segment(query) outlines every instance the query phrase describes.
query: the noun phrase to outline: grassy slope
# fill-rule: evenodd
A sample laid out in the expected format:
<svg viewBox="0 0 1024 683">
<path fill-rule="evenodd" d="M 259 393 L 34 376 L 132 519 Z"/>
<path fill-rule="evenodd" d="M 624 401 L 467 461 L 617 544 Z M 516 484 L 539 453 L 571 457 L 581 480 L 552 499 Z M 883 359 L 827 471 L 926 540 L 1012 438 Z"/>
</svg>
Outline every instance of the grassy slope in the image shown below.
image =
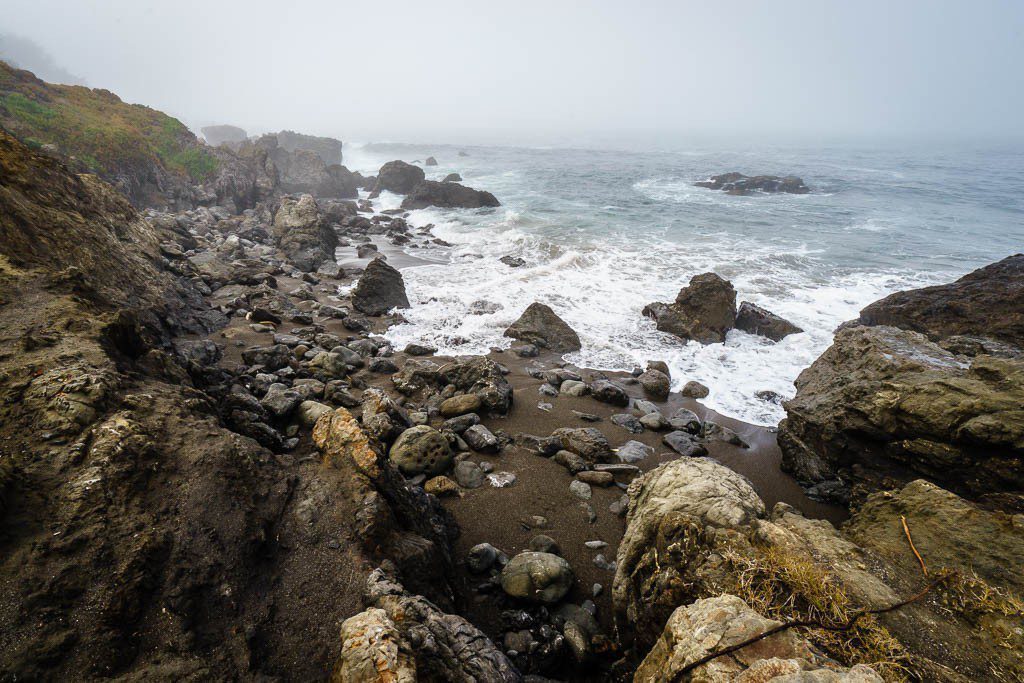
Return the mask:
<svg viewBox="0 0 1024 683">
<path fill-rule="evenodd" d="M 17 70 L 0 60 L 0 123 L 31 147 L 54 143 L 63 154 L 75 157 L 100 176 L 137 175 L 140 170 L 157 166 L 173 174 L 186 175 L 196 182 L 204 181 L 216 171 L 218 161 L 197 142 L 195 136 L 177 119 L 145 106 L 124 103 L 116 95 L 105 90 L 45 83 L 26 71 Z"/>
</svg>

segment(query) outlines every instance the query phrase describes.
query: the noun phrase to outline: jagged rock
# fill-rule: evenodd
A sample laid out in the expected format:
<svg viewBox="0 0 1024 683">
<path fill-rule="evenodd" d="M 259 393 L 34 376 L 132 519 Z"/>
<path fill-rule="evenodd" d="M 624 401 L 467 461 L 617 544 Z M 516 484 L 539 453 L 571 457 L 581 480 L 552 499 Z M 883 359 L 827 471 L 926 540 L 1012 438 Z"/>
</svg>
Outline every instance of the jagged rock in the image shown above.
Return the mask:
<svg viewBox="0 0 1024 683">
<path fill-rule="evenodd" d="M 917 333 L 886 326 L 848 328 L 838 333 L 832 346 L 796 379 L 797 395 L 785 403 L 787 418 L 781 423 L 778 440 L 783 453 L 782 466 L 807 486 L 830 482 L 829 497 L 844 501 L 854 486 L 874 491 L 887 480 L 904 481 L 923 476 L 971 498 L 1024 490 L 1024 411 L 1024 359 L 1007 359 L 984 356 L 972 358 L 954 355 Z"/>
<path fill-rule="evenodd" d="M 325 261 L 333 261 L 337 240 L 334 231 L 323 221 L 318 205 L 311 195 L 305 194 L 298 197 L 291 196 L 283 198 L 280 207 L 274 217 L 273 232 L 277 244 L 296 268 L 305 272 L 315 272 Z"/>
<path fill-rule="evenodd" d="M 678 679 L 682 668 L 708 654 L 739 643 L 782 623 L 766 618 L 749 608 L 743 600 L 733 595 L 725 595 L 703 599 L 676 609 L 665 626 L 664 632 L 637 670 L 633 680 L 637 683 L 655 683 Z M 787 630 L 752 644 L 733 654 L 720 657 L 692 671 L 688 679 L 710 683 L 727 683 L 733 681 L 828 681 L 834 683 L 881 683 L 884 679 L 871 667 L 861 664 L 848 669 L 839 666 L 813 649 L 795 630 Z"/>
<path fill-rule="evenodd" d="M 763 336 L 773 340 L 778 341 L 791 334 L 802 333 L 802 329 L 777 315 L 757 305 L 743 301 L 740 305 L 735 322 L 735 327 L 746 332 Z"/>
<path fill-rule="evenodd" d="M 531 551 L 525 551 L 513 557 L 503 569 L 501 575 L 501 586 L 505 593 L 513 597 L 547 604 L 556 603 L 566 595 L 575 581 L 575 577 L 569 564 L 566 560 L 555 554 Z"/>
<path fill-rule="evenodd" d="M 409 191 L 400 208 L 408 210 L 420 209 L 432 206 L 444 208 L 471 208 L 494 207 L 500 206 L 500 202 L 491 193 L 467 187 L 455 182 L 441 182 L 426 180 L 421 180 Z"/>
<path fill-rule="evenodd" d="M 497 450 L 499 443 L 496 437 L 484 426 L 480 424 L 476 424 L 468 427 L 462 432 L 462 437 L 470 447 L 474 450 L 482 452 L 493 452 Z"/>
<path fill-rule="evenodd" d="M 384 190 L 401 194 L 408 194 L 415 187 L 425 179 L 424 171 L 420 168 L 399 160 L 395 160 L 384 164 L 379 170 L 375 188 L 377 192 Z"/>
<path fill-rule="evenodd" d="M 680 392 L 680 394 L 685 397 L 700 399 L 709 396 L 710 391 L 708 387 L 701 383 L 696 381 L 688 381 Z"/>
<path fill-rule="evenodd" d="M 393 622 L 384 610 L 377 608 L 370 608 L 343 621 L 341 632 L 342 650 L 331 679 L 332 683 L 413 683 L 417 680 L 415 663 Z"/>
<path fill-rule="evenodd" d="M 705 273 L 692 277 L 688 286 L 681 289 L 674 303 L 652 303 L 644 308 L 643 314 L 654 319 L 658 330 L 670 333 L 687 340 L 694 340 L 706 344 L 724 341 L 727 332 L 734 327 L 736 316 L 736 293 L 731 283 L 714 273 Z"/>
<path fill-rule="evenodd" d="M 711 189 L 724 191 L 728 194 L 741 196 L 752 194 L 756 192 L 775 193 L 808 194 L 810 190 L 799 177 L 791 176 L 781 177 L 768 175 L 751 177 L 735 172 L 712 176 L 708 181 L 698 181 L 693 185 Z"/>
<path fill-rule="evenodd" d="M 549 306 L 535 302 L 530 304 L 520 317 L 504 332 L 504 336 L 509 337 L 533 344 L 560 353 L 564 353 L 580 350 L 581 346 L 580 340 L 577 334 L 571 327 L 555 314 Z"/>
<path fill-rule="evenodd" d="M 1024 349 L 1024 254 L 1016 254 L 998 262 L 976 270 L 953 283 L 895 293 L 868 306 L 860 312 L 859 321 L 866 325 L 887 325 L 923 333 L 936 343 L 953 336 L 995 340 L 1013 345 L 1017 350 Z"/>
<path fill-rule="evenodd" d="M 372 572 L 367 582 L 367 594 L 372 606 L 381 608 L 394 623 L 403 641 L 402 650 L 413 653 L 418 680 L 449 681 L 456 683 L 478 683 L 484 681 L 496 683 L 520 683 L 522 678 L 505 654 L 484 634 L 462 617 L 445 613 L 431 602 L 421 596 L 408 593 L 400 584 L 379 568 Z"/>
<path fill-rule="evenodd" d="M 283 130 L 273 135 L 279 147 L 289 152 L 308 151 L 315 152 L 326 165 L 334 165 L 341 164 L 343 160 L 342 153 L 343 143 L 336 139 L 297 133 L 289 130 Z"/>
<path fill-rule="evenodd" d="M 358 310 L 368 315 L 382 315 L 394 308 L 408 308 L 410 304 L 405 291 L 404 281 L 400 272 L 389 265 L 381 258 L 375 258 L 367 266 L 352 292 L 352 305 Z"/>
<path fill-rule="evenodd" d="M 452 455 L 447 439 L 438 431 L 428 425 L 420 425 L 404 430 L 392 446 L 389 454 L 391 459 L 403 474 L 410 477 L 421 473 L 430 476 L 442 473 L 450 467 L 452 460 Z"/>
</svg>

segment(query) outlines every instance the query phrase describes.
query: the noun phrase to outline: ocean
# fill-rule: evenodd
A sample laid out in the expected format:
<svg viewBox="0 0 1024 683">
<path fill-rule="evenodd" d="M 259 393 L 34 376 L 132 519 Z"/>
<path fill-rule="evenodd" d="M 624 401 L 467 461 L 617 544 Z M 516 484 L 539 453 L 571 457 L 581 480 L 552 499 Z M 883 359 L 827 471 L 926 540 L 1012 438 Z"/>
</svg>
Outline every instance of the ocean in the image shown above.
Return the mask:
<svg viewBox="0 0 1024 683">
<path fill-rule="evenodd" d="M 718 412 L 759 425 L 775 425 L 785 416 L 781 405 L 756 397 L 764 389 L 791 398 L 794 379 L 830 345 L 835 328 L 869 303 L 897 290 L 948 282 L 980 266 L 1021 251 L 1024 246 L 1024 147 L 938 145 L 731 148 L 711 145 L 639 151 L 585 149 L 392 144 L 345 144 L 345 166 L 372 175 L 384 161 L 437 159 L 439 166 L 425 168 L 428 178 L 439 180 L 452 171 L 461 174 L 466 185 L 494 193 L 503 206 L 487 210 L 423 210 L 411 212 L 410 225 L 434 224 L 433 233 L 454 246 L 408 249 L 420 261 L 402 269 L 412 307 L 402 313 L 408 322 L 392 327 L 385 336 L 400 348 L 410 341 L 431 344 L 447 355 L 477 354 L 512 343 L 502 332 L 533 300 L 548 304 L 579 333 L 583 349 L 564 358 L 582 367 L 624 371 L 656 359 L 669 364 L 675 390 L 688 380 L 699 380 L 712 390 L 704 403 Z M 735 330 L 720 344 L 702 345 L 659 332 L 640 312 L 649 301 L 671 301 L 693 275 L 711 270 L 733 282 L 740 301 L 753 301 L 805 329 L 777 343 Z M 739 197 L 692 186 L 695 181 L 727 171 L 800 176 L 813 191 L 807 195 L 763 195 Z M 385 193 L 376 203 L 380 209 L 397 207 L 402 197 Z M 509 254 L 523 258 L 527 265 L 512 269 L 498 259 Z"/>
</svg>

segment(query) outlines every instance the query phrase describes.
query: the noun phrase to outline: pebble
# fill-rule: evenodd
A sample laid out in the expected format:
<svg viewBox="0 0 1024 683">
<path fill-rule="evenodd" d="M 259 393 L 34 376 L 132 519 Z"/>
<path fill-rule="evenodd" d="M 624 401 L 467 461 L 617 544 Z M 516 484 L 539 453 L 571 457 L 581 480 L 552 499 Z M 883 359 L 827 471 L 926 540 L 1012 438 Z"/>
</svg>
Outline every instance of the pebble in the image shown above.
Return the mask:
<svg viewBox="0 0 1024 683">
<path fill-rule="evenodd" d="M 517 480 L 516 475 L 510 472 L 499 472 L 487 475 L 487 479 L 491 486 L 497 488 L 504 488 L 512 486 Z"/>
<path fill-rule="evenodd" d="M 603 570 L 614 572 L 616 569 L 616 561 L 609 562 L 603 554 L 598 554 L 593 560 L 594 565 Z"/>
<path fill-rule="evenodd" d="M 643 460 L 654 452 L 653 448 L 635 440 L 629 440 L 617 449 L 617 454 L 623 463 L 631 463 Z"/>
<path fill-rule="evenodd" d="M 545 383 L 540 385 L 538 392 L 542 395 L 554 397 L 559 395 L 559 390 L 555 387 L 547 383 Z"/>
<path fill-rule="evenodd" d="M 600 596 L 603 591 L 603 586 L 599 583 L 595 583 L 592 587 L 592 596 L 596 598 L 596 597 Z"/>
<path fill-rule="evenodd" d="M 606 542 L 598 540 L 594 540 L 592 541 L 586 541 L 584 544 L 586 548 L 593 549 L 602 549 L 608 546 Z"/>
<path fill-rule="evenodd" d="M 597 521 L 597 516 L 595 511 L 589 502 L 584 502 L 579 505 L 585 512 L 587 516 L 588 522 L 592 524 Z"/>
<path fill-rule="evenodd" d="M 624 414 L 615 414 L 610 419 L 612 423 L 620 427 L 633 434 L 638 434 L 644 432 L 644 426 L 635 416 L 623 413 Z"/>
<path fill-rule="evenodd" d="M 614 475 L 609 472 L 585 470 L 577 473 L 576 476 L 579 480 L 588 484 L 600 486 L 611 486 L 614 482 Z"/>
<path fill-rule="evenodd" d="M 549 536 L 541 534 L 532 538 L 529 544 L 530 549 L 539 552 L 544 552 L 559 555 L 561 554 L 561 549 L 555 540 Z"/>
<path fill-rule="evenodd" d="M 551 403 L 543 402 L 539 402 L 537 405 L 538 409 L 543 410 L 541 411 L 549 412 L 553 409 L 553 405 Z"/>
<path fill-rule="evenodd" d="M 601 421 L 601 417 L 595 414 L 582 412 L 574 410 L 571 412 L 577 417 L 582 420 L 589 422 L 597 422 Z"/>
</svg>

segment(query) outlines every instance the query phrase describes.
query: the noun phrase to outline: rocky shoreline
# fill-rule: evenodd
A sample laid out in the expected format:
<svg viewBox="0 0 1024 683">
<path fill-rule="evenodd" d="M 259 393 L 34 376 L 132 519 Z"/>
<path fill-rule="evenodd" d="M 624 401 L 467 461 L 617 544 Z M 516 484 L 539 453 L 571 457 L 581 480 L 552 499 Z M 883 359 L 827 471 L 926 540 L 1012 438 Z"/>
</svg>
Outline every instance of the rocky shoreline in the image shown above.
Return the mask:
<svg viewBox="0 0 1024 683">
<path fill-rule="evenodd" d="M 499 199 L 451 180 L 429 181 L 421 167 L 394 160 L 369 179 L 341 167 L 341 145 L 284 133 L 214 149 L 224 162 L 215 178 L 141 214 L 102 181 L 0 134 L 0 299 L 2 422 L 0 472 L 0 680 L 71 678 L 389 681 L 812 680 L 1011 680 L 1024 674 L 1022 400 L 1022 255 L 1013 256 L 946 287 L 900 293 L 870 306 L 800 378 L 778 434 L 717 415 L 698 403 L 708 390 L 693 382 L 673 393 L 667 365 L 656 359 L 630 373 L 597 372 L 561 361 L 581 340 L 554 310 L 535 301 L 506 333 L 515 343 L 484 356 L 441 358 L 425 345 L 393 349 L 381 335 L 412 304 L 387 248 L 436 243 L 429 226 L 410 225 L 406 211 L 423 206 L 488 210 Z M 731 284 L 709 272 L 695 277 L 672 303 L 651 303 L 643 312 L 680 338 L 714 343 L 735 326 L 777 340 L 799 328 L 737 297 Z M 835 628 L 860 610 L 892 605 L 927 586 L 929 593 L 903 608 L 864 619 L 842 632 L 822 628 L 790 629 L 685 672 L 686 665 L 786 621 L 805 620 Z M 378 211 L 372 199 L 383 190 L 405 195 L 401 210 Z"/>
</svg>

